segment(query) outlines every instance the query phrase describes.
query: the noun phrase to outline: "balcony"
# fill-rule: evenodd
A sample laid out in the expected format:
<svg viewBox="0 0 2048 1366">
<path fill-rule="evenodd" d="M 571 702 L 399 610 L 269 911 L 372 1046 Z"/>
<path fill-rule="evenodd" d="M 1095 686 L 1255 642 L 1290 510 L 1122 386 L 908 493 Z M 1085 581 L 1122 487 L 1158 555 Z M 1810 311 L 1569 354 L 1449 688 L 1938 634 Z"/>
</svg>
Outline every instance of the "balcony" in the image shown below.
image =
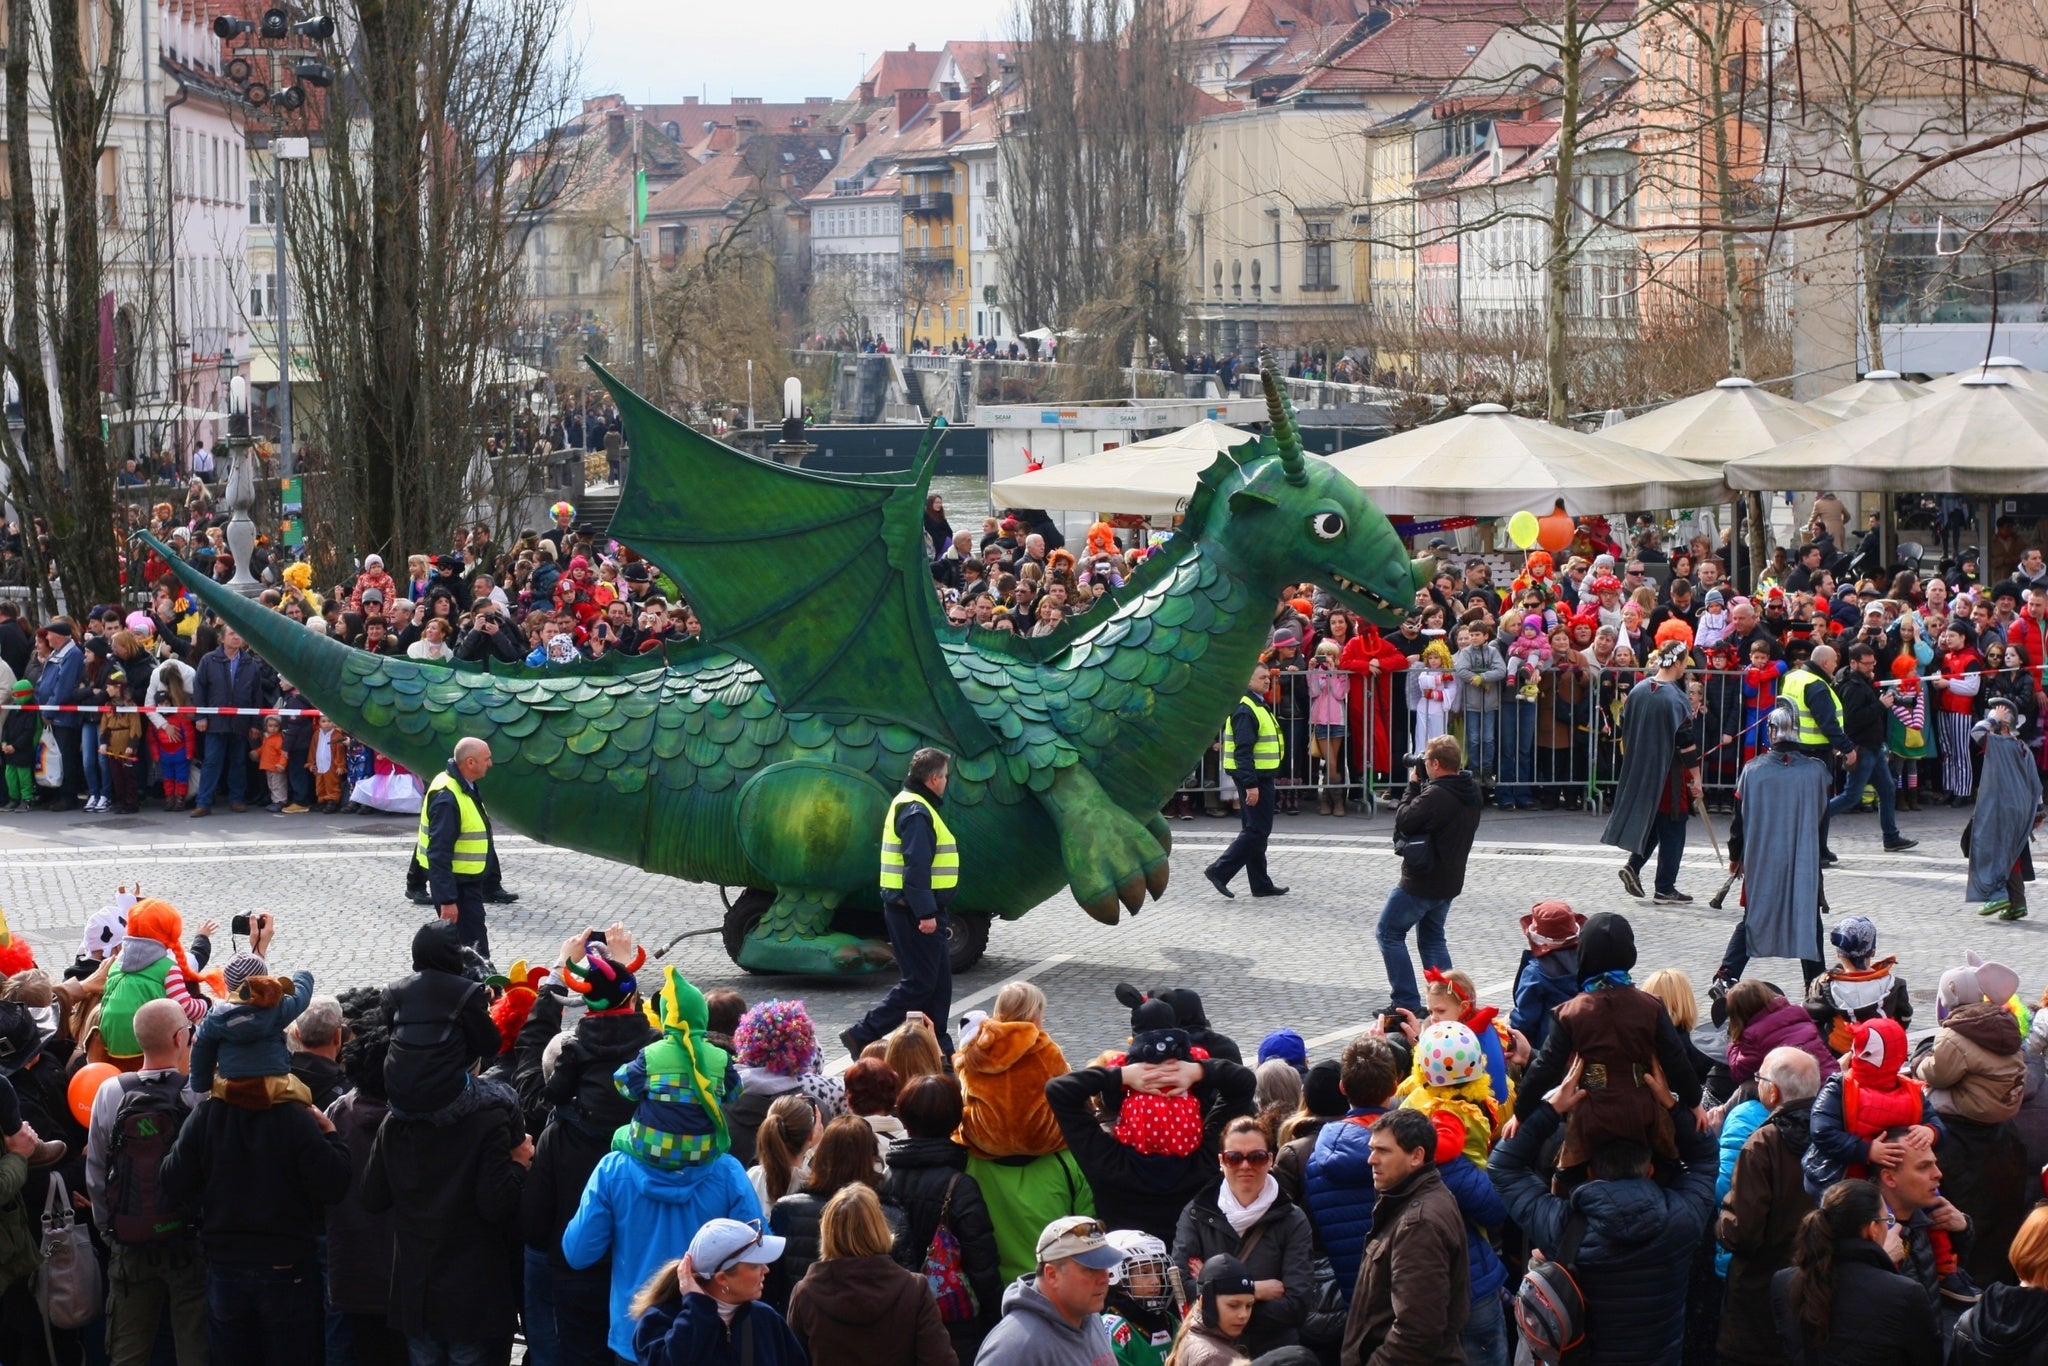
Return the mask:
<svg viewBox="0 0 2048 1366">
<path fill-rule="evenodd" d="M 910 267 L 952 267 L 954 258 L 954 249 L 949 246 L 906 246 L 902 251 L 903 265 Z"/>
<path fill-rule="evenodd" d="M 906 192 L 901 197 L 902 211 L 909 215 L 951 218 L 953 214 L 953 194 L 948 191 L 917 193 Z"/>
</svg>

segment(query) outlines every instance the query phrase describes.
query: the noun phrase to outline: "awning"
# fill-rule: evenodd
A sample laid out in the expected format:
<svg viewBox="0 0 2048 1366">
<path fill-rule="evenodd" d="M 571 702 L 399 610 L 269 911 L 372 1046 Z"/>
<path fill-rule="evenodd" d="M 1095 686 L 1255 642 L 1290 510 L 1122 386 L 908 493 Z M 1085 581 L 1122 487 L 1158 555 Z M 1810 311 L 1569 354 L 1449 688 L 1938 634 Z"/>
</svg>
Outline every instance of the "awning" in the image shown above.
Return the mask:
<svg viewBox="0 0 2048 1366">
<path fill-rule="evenodd" d="M 1763 390 L 1746 378 L 1726 378 L 1709 390 L 1683 398 L 1605 430 L 1600 434 L 1608 439 L 1692 462 L 1715 466 L 1735 458 L 1753 454 L 1834 424 L 1835 419 L 1808 406 Z"/>
<path fill-rule="evenodd" d="M 106 415 L 109 425 L 114 427 L 167 424 L 181 422 L 195 423 L 225 421 L 228 415 L 181 403 L 159 402 L 140 406 Z"/>
<path fill-rule="evenodd" d="M 1514 415 L 1498 404 L 1478 404 L 1461 415 L 1337 452 L 1327 458 L 1385 510 L 1412 516 L 1509 516 L 1521 510 L 1548 513 L 1559 500 L 1572 515 L 1695 506 L 1720 500 L 1726 491 L 1716 471 L 1705 466 L 1625 445 L 1606 434 L 1594 435 Z"/>
<path fill-rule="evenodd" d="M 1842 421 L 1874 412 L 1895 404 L 1907 403 L 1926 396 L 1930 392 L 1927 387 L 1904 379 L 1897 371 L 1874 370 L 1865 374 L 1861 380 L 1809 401 L 1807 406 Z"/>
<path fill-rule="evenodd" d="M 1183 429 L 1001 480 L 990 488 L 994 505 L 1168 517 L 1182 511 L 1195 490 L 1198 477 L 1223 452 L 1259 438 L 1254 434 L 1207 418 Z"/>
</svg>

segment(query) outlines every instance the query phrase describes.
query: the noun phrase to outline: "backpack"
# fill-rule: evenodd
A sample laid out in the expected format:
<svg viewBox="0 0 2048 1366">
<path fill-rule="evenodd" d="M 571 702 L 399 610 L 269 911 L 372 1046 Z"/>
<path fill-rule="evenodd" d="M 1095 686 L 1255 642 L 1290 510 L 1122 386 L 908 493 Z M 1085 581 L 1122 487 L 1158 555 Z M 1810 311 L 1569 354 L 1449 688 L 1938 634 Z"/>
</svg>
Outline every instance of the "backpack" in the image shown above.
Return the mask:
<svg viewBox="0 0 2048 1366">
<path fill-rule="evenodd" d="M 1567 1213 L 1559 1247 L 1545 1261 L 1532 1260 L 1514 1294 L 1514 1314 L 1521 1347 L 1515 1358 L 1555 1366 L 1584 1340 L 1586 1309 L 1584 1298 L 1572 1272 L 1586 1228 L 1584 1216 L 1574 1209 Z"/>
<path fill-rule="evenodd" d="M 964 1258 L 959 1240 L 947 1224 L 951 1200 L 960 1175 L 955 1174 L 948 1184 L 937 1223 L 920 1269 L 931 1287 L 942 1322 L 949 1324 L 972 1322 L 979 1313 L 975 1296 L 964 1275 Z"/>
<path fill-rule="evenodd" d="M 184 1211 L 167 1208 L 160 1184 L 160 1169 L 190 1111 L 181 1098 L 185 1078 L 175 1075 L 142 1079 L 125 1088 L 114 1119 L 108 1151 L 106 1185 L 112 1237 L 116 1242 L 130 1245 L 169 1242 L 190 1234 Z"/>
</svg>

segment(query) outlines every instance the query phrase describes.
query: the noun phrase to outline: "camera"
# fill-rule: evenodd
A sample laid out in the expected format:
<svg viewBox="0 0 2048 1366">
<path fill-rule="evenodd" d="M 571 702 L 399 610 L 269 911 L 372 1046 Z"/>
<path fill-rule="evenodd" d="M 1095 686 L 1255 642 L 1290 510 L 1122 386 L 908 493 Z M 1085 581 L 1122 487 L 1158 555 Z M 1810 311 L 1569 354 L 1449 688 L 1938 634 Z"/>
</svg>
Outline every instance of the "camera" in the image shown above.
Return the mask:
<svg viewBox="0 0 2048 1366">
<path fill-rule="evenodd" d="M 1403 767 L 1414 769 L 1424 768 L 1426 757 L 1424 753 L 1419 751 L 1404 754 L 1399 762 Z"/>
<path fill-rule="evenodd" d="M 252 933 L 252 916 L 246 913 L 234 915 L 231 919 L 230 926 L 231 934 L 247 937 Z"/>
</svg>

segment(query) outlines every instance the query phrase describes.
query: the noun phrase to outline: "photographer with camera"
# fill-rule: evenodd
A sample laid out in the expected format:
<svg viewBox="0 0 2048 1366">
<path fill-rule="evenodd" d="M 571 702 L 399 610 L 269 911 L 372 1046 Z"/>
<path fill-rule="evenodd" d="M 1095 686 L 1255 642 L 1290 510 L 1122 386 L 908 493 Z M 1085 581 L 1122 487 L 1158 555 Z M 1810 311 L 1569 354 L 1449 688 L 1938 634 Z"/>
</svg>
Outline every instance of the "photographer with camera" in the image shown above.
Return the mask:
<svg viewBox="0 0 2048 1366">
<path fill-rule="evenodd" d="M 1462 891 L 1468 859 L 1482 813 L 1482 792 L 1473 776 L 1463 770 L 1463 752 L 1454 735 L 1432 737 L 1421 754 L 1407 756 L 1411 779 L 1395 815 L 1394 842 L 1403 866 L 1398 884 L 1390 891 L 1376 928 L 1394 1005 L 1420 1014 L 1423 1006 L 1405 940 L 1412 927 L 1425 967 L 1447 969 L 1453 966 L 1444 932 L 1452 900 Z"/>
</svg>

